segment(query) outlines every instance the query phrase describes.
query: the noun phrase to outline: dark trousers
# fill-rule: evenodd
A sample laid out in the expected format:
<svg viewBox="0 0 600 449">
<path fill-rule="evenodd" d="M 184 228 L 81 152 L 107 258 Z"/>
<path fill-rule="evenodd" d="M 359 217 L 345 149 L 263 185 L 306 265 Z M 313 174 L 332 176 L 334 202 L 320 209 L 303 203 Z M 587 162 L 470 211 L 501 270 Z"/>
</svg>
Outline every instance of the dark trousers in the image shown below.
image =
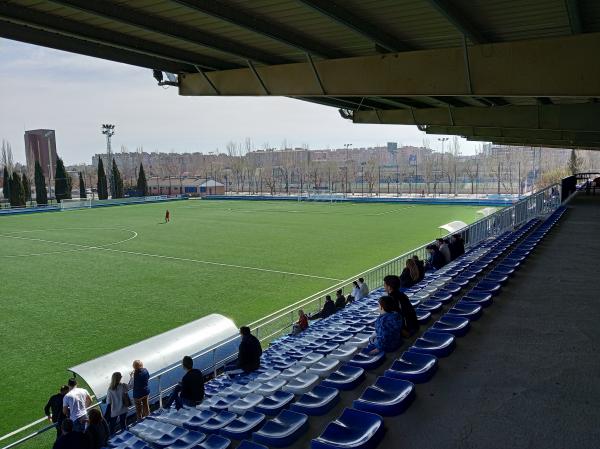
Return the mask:
<svg viewBox="0 0 600 449">
<path fill-rule="evenodd" d="M 181 385 L 177 385 L 171 393 L 163 404 L 163 408 L 167 409 L 171 407 L 171 406 L 175 401 L 175 406 L 177 410 L 181 409 L 185 404 L 185 406 L 194 407 L 196 406 L 198 402 L 189 400 L 189 399 L 181 397 Z"/>
<path fill-rule="evenodd" d="M 127 413 L 124 413 L 120 415 L 115 417 L 110 416 L 109 421 L 109 426 L 111 435 L 115 434 L 117 422 L 118 420 L 119 422 L 121 432 L 127 430 L 127 426 L 126 421 Z"/>
<path fill-rule="evenodd" d="M 62 420 L 60 420 L 53 423 L 56 425 L 56 431 L 57 435 L 56 438 L 58 439 L 62 434 L 62 428 L 61 430 L 62 424 Z"/>
</svg>

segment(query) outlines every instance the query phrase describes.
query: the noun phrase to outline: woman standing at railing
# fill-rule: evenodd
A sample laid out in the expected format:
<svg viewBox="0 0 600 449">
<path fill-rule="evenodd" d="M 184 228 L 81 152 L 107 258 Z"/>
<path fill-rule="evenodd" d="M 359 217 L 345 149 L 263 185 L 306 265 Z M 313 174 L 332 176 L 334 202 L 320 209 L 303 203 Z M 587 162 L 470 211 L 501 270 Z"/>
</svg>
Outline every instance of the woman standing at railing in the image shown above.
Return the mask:
<svg viewBox="0 0 600 449">
<path fill-rule="evenodd" d="M 139 360 L 135 360 L 133 363 L 133 370 L 130 374 L 129 387 L 133 389 L 133 395 L 136 411 L 137 420 L 139 420 L 150 414 L 148 399 L 150 391 L 148 386 L 149 378 L 150 377 L 148 371 L 143 367 L 143 363 Z"/>
<path fill-rule="evenodd" d="M 111 435 L 115 433 L 116 424 L 118 419 L 122 431 L 127 430 L 126 421 L 128 407 L 131 405 L 128 394 L 128 387 L 125 383 L 121 383 L 122 375 L 119 371 L 112 374 L 110 386 L 107 392 L 106 401 L 110 409 L 108 416 L 109 418 L 109 426 Z"/>
</svg>

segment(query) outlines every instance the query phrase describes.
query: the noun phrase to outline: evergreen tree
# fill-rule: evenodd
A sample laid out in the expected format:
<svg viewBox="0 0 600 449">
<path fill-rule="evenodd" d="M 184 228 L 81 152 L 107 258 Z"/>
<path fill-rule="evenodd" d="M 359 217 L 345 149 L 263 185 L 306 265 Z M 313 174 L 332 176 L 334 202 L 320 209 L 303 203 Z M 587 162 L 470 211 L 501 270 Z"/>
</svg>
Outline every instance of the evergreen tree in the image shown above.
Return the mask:
<svg viewBox="0 0 600 449">
<path fill-rule="evenodd" d="M 97 187 L 98 197 L 100 200 L 104 200 L 108 198 L 108 193 L 107 180 L 103 164 L 102 158 L 99 158 L 98 169 L 98 178 Z"/>
<path fill-rule="evenodd" d="M 83 176 L 81 172 L 79 172 L 79 186 L 80 198 L 83 199 L 87 198 L 85 185 Z"/>
<path fill-rule="evenodd" d="M 18 173 L 14 172 L 10 178 L 10 201 L 11 207 L 21 207 L 25 205 L 25 196 L 21 177 Z"/>
<path fill-rule="evenodd" d="M 115 159 L 113 157 L 112 166 L 112 175 L 114 186 L 113 198 L 123 198 L 123 181 L 120 172 L 116 163 Z"/>
<path fill-rule="evenodd" d="M 35 171 L 34 178 L 36 194 L 36 201 L 38 205 L 46 205 L 48 202 L 48 197 L 45 178 L 42 170 L 41 166 L 37 160 L 35 163 Z"/>
<path fill-rule="evenodd" d="M 7 166 L 5 164 L 3 172 L 3 194 L 5 199 L 9 199 L 9 201 L 11 197 L 10 193 L 11 179 Z"/>
<path fill-rule="evenodd" d="M 575 150 L 573 149 L 572 148 L 568 165 L 569 171 L 571 174 L 575 174 L 579 172 L 580 172 L 581 159 L 578 156 Z"/>
<path fill-rule="evenodd" d="M 71 195 L 72 181 L 70 176 L 65 169 L 64 164 L 61 158 L 57 157 L 56 164 L 56 173 L 55 186 L 55 196 L 58 203 L 63 199 L 71 199 Z"/>
<path fill-rule="evenodd" d="M 143 165 L 141 162 L 140 165 L 137 183 L 137 194 L 140 196 L 147 196 L 148 194 L 148 186 Z"/>
<path fill-rule="evenodd" d="M 32 198 L 31 193 L 31 186 L 29 181 L 25 173 L 23 173 L 22 178 L 22 184 L 25 202 L 29 202 Z"/>
</svg>

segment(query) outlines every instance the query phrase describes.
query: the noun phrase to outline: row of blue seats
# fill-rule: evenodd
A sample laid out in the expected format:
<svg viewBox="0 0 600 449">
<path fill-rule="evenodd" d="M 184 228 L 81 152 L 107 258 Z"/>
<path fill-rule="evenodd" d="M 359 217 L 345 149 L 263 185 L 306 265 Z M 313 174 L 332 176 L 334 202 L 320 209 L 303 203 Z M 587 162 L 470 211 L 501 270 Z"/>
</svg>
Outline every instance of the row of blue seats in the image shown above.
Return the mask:
<svg viewBox="0 0 600 449">
<path fill-rule="evenodd" d="M 464 335 L 469 331 L 470 321 L 479 317 L 483 308 L 491 305 L 491 298 L 499 293 L 501 286 L 507 282 L 508 278 L 523 262 L 536 245 L 565 212 L 562 208 L 551 215 L 535 230 L 521 242 L 517 242 L 536 225 L 537 221 L 530 222 L 515 232 L 496 241 L 485 256 L 472 264 L 452 267 L 454 280 L 462 274 L 467 276 L 465 280 L 473 279 L 472 274 L 478 275 L 502 256 L 501 261 L 488 273 L 462 298 L 411 346 L 373 385 L 368 387 L 358 399 L 353 402 L 353 409 L 345 409 L 341 416 L 330 424 L 320 436 L 312 441 L 311 449 L 374 448 L 383 435 L 384 427 L 382 416 L 394 416 L 403 412 L 415 398 L 415 383 L 427 382 L 436 371 L 439 357 L 449 356 L 455 345 L 455 339 Z M 452 286 L 443 292 L 430 292 L 445 296 L 457 294 L 466 284 L 458 285 L 462 288 Z M 465 314 L 462 310 L 464 305 L 468 305 L 469 312 Z M 511 251 L 505 254 L 516 243 L 517 244 Z"/>
</svg>

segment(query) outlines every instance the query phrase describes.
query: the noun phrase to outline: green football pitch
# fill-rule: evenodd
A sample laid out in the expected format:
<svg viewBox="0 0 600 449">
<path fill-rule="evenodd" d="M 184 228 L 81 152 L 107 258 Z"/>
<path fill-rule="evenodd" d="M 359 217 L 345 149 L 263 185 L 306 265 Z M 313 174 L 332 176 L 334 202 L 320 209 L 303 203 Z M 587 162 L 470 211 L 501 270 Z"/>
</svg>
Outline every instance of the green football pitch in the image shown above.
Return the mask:
<svg viewBox="0 0 600 449">
<path fill-rule="evenodd" d="M 0 376 L 2 383 L 0 398 L 0 435 L 40 417 L 47 397 L 68 379 L 67 368 L 212 313 L 220 313 L 230 317 L 239 325 L 248 323 L 439 236 L 438 226 L 454 220 L 476 221 L 478 207 L 433 205 L 228 201 L 189 201 L 174 202 L 0 217 L 0 266 L 1 280 L 0 303 Z M 163 223 L 166 208 L 171 211 L 171 223 Z"/>
</svg>

